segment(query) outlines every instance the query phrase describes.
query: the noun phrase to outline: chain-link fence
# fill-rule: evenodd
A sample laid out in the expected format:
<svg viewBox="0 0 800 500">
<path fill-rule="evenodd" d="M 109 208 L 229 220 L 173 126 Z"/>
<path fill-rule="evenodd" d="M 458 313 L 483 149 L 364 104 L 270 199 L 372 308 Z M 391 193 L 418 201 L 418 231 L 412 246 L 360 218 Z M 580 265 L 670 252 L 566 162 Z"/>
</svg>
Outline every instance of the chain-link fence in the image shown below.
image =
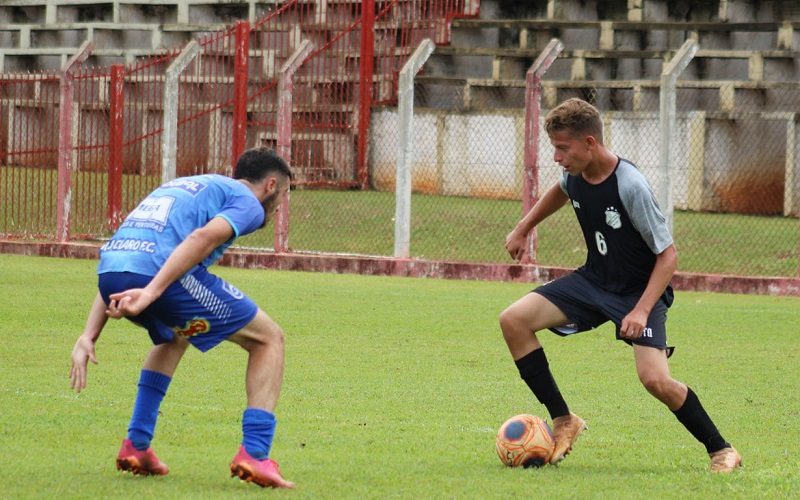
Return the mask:
<svg viewBox="0 0 800 500">
<path fill-rule="evenodd" d="M 0 201 L 0 232 L 11 234 L 20 239 L 37 238 L 52 238 L 55 234 L 57 210 L 56 197 L 58 179 L 56 169 L 36 168 L 41 164 L 40 157 L 55 165 L 58 154 L 58 109 L 41 105 L 39 103 L 59 103 L 59 80 L 56 75 L 44 73 L 23 74 L 0 78 L 0 139 Z M 15 149 L 12 145 L 23 137 L 31 137 L 25 148 Z M 17 106 L 18 112 L 11 113 L 11 106 Z"/>
<path fill-rule="evenodd" d="M 704 90 L 678 84 L 676 124 L 673 140 L 673 164 L 670 169 L 674 233 L 681 271 L 743 275 L 798 276 L 798 153 L 797 113 L 766 109 L 748 109 L 746 100 L 728 112 L 696 105 L 700 102 L 714 102 L 696 94 Z M 467 80 L 445 90 L 429 77 L 415 87 L 416 105 L 413 130 L 413 180 L 411 257 L 482 262 L 511 262 L 503 248 L 504 239 L 522 215 L 521 203 L 524 144 L 524 98 L 515 109 L 507 87 L 480 86 L 477 93 Z M 604 142 L 612 151 L 636 164 L 658 194 L 664 183 L 659 152 L 661 130 L 658 85 L 647 88 L 625 88 L 610 81 L 609 89 L 545 82 L 543 113 L 569 97 L 579 97 L 597 106 L 604 119 Z M 584 263 L 585 245 L 571 209 L 568 205 L 538 227 L 536 262 L 545 265 L 573 267 Z M 393 197 L 398 114 L 389 107 L 374 114 L 371 157 L 373 188 Z M 540 193 L 559 180 L 562 170 L 553 160 L 553 150 L 545 134 L 540 135 L 538 147 L 538 176 Z M 800 86 L 776 86 L 774 99 L 781 103 L 800 103 Z M 448 97 L 437 102 L 457 103 L 460 112 L 429 107 L 438 94 Z M 388 241 L 380 241 L 384 252 L 374 246 L 373 251 L 383 254 L 391 249 Z M 381 215 L 388 236 L 390 210 Z"/>
<path fill-rule="evenodd" d="M 293 91 L 291 158 L 300 178 L 291 195 L 288 247 L 291 251 L 392 256 L 395 230 L 395 180 L 398 149 L 398 114 L 394 104 L 399 69 L 422 37 L 447 41 L 447 23 L 421 21 L 437 2 L 403 3 L 388 1 L 374 3 L 373 29 L 362 33 L 363 7 L 348 2 L 325 14 L 333 25 L 323 31 L 315 22 L 321 15 L 306 4 L 286 3 L 287 18 L 272 17 L 252 28 L 242 54 L 251 56 L 245 100 L 235 101 L 235 47 L 242 40 L 233 28 L 203 40 L 202 57 L 189 65 L 179 91 L 177 175 L 211 172 L 230 173 L 238 122 L 246 132 L 240 146 L 277 145 L 277 71 L 307 33 L 316 33 L 314 54 L 298 70 Z M 636 164 L 659 193 L 669 179 L 674 231 L 681 271 L 743 275 L 798 276 L 800 182 L 797 119 L 800 108 L 800 85 L 795 82 L 679 80 L 670 177 L 662 173 L 659 82 L 653 79 L 588 81 L 565 78 L 542 81 L 540 127 L 544 113 L 568 97 L 579 97 L 595 104 L 604 116 L 604 141 L 612 151 Z M 0 232 L 15 238 L 54 238 L 63 199 L 74 200 L 70 221 L 73 237 L 102 237 L 161 178 L 163 73 L 176 53 L 123 68 L 87 69 L 74 75 L 74 99 L 77 112 L 68 131 L 76 139 L 66 154 L 74 163 L 68 190 L 55 167 L 61 146 L 58 127 L 62 82 L 53 74 L 4 76 L 0 81 Z M 424 69 L 414 89 L 410 257 L 422 259 L 509 264 L 503 240 L 522 215 L 526 175 L 526 82 L 472 78 L 438 78 Z M 585 245 L 571 211 L 567 206 L 537 228 L 535 263 L 574 268 L 585 260 Z M 541 131 L 536 146 L 536 195 L 556 182 L 561 172 L 546 135 Z M 241 248 L 271 249 L 272 232 L 264 231 L 239 241 Z M 115 81 L 123 86 L 124 106 L 114 111 Z M 364 46 L 371 47 L 372 73 L 362 63 Z M 113 193 L 115 175 L 123 178 L 123 193 Z M 557 60 L 553 71 L 563 73 L 570 63 Z M 365 115 L 370 103 L 384 104 Z M 440 19 L 455 13 L 442 10 Z"/>
<path fill-rule="evenodd" d="M 81 66 L 94 48 L 88 40 L 69 61 L 69 70 L 31 75 L 1 75 L 0 85 L 0 233 L 12 238 L 95 239 L 110 235 L 121 218 L 150 190 L 169 177 L 207 173 L 230 174 L 235 160 L 247 146 L 283 147 L 297 174 L 296 183 L 299 188 L 332 187 L 340 190 L 370 188 L 366 154 L 370 109 L 374 102 L 391 103 L 395 98 L 397 72 L 417 41 L 426 36 L 446 44 L 450 19 L 475 13 L 477 5 L 458 0 L 339 2 L 308 2 L 290 0 L 278 4 L 251 25 L 243 20 L 218 31 L 207 32 L 184 48 L 167 49 L 129 64 L 100 68 Z M 299 190 L 295 199 L 298 217 L 295 242 L 299 250 L 368 252 L 375 235 L 370 224 L 362 237 L 353 236 L 362 229 L 356 224 L 344 231 L 348 236 L 341 242 L 342 223 L 358 217 L 342 218 L 341 207 L 359 214 L 375 208 L 337 196 L 335 210 L 328 202 Z M 278 77 L 287 62 L 306 41 L 315 49 L 303 62 L 293 80 L 293 105 L 288 112 L 290 126 L 279 131 Z M 265 232 L 241 243 L 269 249 L 274 241 Z M 169 91 L 169 67 L 179 58 L 186 60 Z M 322 224 L 308 227 L 304 240 L 303 218 Z M 281 133 L 292 136 L 281 145 Z"/>
<path fill-rule="evenodd" d="M 469 111 L 459 113 L 451 109 L 436 109 L 447 102 L 463 104 L 468 98 L 466 86 L 449 89 L 449 99 L 438 100 L 447 93 L 427 84 L 414 86 L 415 109 L 412 130 L 412 183 L 410 255 L 417 258 L 482 262 L 503 262 L 508 259 L 503 247 L 505 236 L 522 213 L 520 199 L 523 184 L 522 169 L 524 150 L 524 111 L 522 107 L 501 109 L 488 113 L 477 110 L 492 109 L 491 103 L 482 98 L 472 100 Z M 385 109 L 373 115 L 372 180 L 376 190 L 393 192 L 396 151 L 399 146 L 396 133 L 398 117 L 394 109 Z"/>
<path fill-rule="evenodd" d="M 720 102 L 725 89 L 714 89 L 712 95 L 705 89 L 679 84 L 677 91 L 677 129 L 675 135 L 675 160 L 671 170 L 674 235 L 679 254 L 679 269 L 688 272 L 773 276 L 797 276 L 800 227 L 798 223 L 798 152 L 797 113 L 785 109 L 800 109 L 800 86 L 773 85 L 762 83 L 762 99 L 757 104 L 752 100 L 751 89 L 743 89 L 741 99 L 737 92 L 729 109 L 721 109 Z M 658 94 L 652 91 L 638 101 L 641 112 L 605 112 L 607 142 L 612 150 L 636 163 L 657 190 L 660 183 L 658 164 Z M 613 101 L 591 94 L 585 97 L 603 110 L 614 107 Z"/>
</svg>

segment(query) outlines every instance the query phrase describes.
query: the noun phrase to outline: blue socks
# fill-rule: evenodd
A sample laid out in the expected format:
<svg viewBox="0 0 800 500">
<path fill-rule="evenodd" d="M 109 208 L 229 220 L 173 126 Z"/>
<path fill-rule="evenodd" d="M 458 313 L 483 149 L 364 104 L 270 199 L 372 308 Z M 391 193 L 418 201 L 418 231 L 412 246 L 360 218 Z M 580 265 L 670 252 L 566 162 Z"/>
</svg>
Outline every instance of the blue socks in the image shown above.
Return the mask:
<svg viewBox="0 0 800 500">
<path fill-rule="evenodd" d="M 137 450 L 145 450 L 149 447 L 153 436 L 160 405 L 166 393 L 172 378 L 156 371 L 142 370 L 140 376 L 137 395 L 134 406 L 133 413 L 128 430 L 128 438 Z"/>
<path fill-rule="evenodd" d="M 256 408 L 247 408 L 243 414 L 242 426 L 243 430 L 243 444 L 247 453 L 257 460 L 263 460 L 268 458 L 272 443 L 276 424 L 276 420 L 275 415 L 267 411 Z"/>
<path fill-rule="evenodd" d="M 132 416 L 128 430 L 128 438 L 137 450 L 146 450 L 150 445 L 154 432 L 160 405 L 166 393 L 172 378 L 156 371 L 142 370 L 140 376 L 137 394 Z M 267 411 L 256 408 L 248 408 L 244 411 L 242 420 L 243 438 L 242 443 L 248 453 L 254 458 L 260 460 L 268 458 L 272 444 L 276 423 L 275 415 Z"/>
</svg>

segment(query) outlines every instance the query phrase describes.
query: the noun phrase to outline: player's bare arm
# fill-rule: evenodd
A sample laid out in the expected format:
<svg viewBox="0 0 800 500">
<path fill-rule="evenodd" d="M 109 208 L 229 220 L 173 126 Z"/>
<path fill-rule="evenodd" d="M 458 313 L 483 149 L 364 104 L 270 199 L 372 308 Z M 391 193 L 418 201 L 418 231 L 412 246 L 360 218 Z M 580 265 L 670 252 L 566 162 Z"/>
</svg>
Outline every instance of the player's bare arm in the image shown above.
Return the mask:
<svg viewBox="0 0 800 500">
<path fill-rule="evenodd" d="M 526 239 L 531 230 L 538 224 L 561 208 L 569 199 L 558 183 L 548 189 L 540 199 L 506 237 L 505 248 L 513 259 L 518 261 L 523 257 L 526 247 Z"/>
<path fill-rule="evenodd" d="M 101 333 L 107 321 L 107 317 L 105 312 L 106 306 L 100 294 L 98 292 L 90 309 L 85 328 L 82 334 L 77 340 L 73 348 L 71 356 L 72 364 L 70 371 L 70 377 L 71 387 L 78 392 L 86 387 L 88 361 L 90 360 L 97 365 L 97 360 L 95 350 L 95 344 Z"/>
<path fill-rule="evenodd" d="M 116 318 L 138 315 L 160 296 L 168 286 L 180 278 L 188 271 L 212 253 L 215 248 L 227 241 L 234 235 L 233 229 L 227 221 L 220 217 L 215 217 L 204 226 L 191 233 L 170 255 L 164 265 L 146 287 L 142 289 L 133 289 L 110 295 L 110 301 L 107 312 L 110 317 Z"/>
<path fill-rule="evenodd" d="M 647 324 L 647 320 L 654 305 L 668 285 L 677 267 L 677 252 L 673 244 L 656 256 L 656 262 L 645 290 L 634 308 L 622 321 L 619 334 L 624 338 L 633 339 L 639 338 Z"/>
</svg>

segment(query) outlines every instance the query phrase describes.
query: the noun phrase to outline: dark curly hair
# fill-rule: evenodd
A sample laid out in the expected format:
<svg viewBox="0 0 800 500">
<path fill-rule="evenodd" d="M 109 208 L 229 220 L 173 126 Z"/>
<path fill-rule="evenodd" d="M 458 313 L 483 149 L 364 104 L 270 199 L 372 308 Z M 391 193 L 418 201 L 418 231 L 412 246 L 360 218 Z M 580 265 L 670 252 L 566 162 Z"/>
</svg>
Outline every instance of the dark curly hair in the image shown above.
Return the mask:
<svg viewBox="0 0 800 500">
<path fill-rule="evenodd" d="M 238 179 L 243 179 L 254 183 L 262 180 L 268 175 L 273 172 L 281 174 L 290 180 L 294 177 L 291 169 L 284 159 L 279 156 L 274 150 L 266 147 L 259 147 L 246 150 L 239 158 L 234 169 L 233 178 Z"/>
</svg>

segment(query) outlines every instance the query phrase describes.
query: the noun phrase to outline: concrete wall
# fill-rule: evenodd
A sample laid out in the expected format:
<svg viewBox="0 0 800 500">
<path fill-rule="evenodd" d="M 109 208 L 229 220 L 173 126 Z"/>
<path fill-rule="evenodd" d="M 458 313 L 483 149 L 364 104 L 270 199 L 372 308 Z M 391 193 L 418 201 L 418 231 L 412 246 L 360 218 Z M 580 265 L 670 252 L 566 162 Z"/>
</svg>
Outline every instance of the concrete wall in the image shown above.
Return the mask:
<svg viewBox="0 0 800 500">
<path fill-rule="evenodd" d="M 676 209 L 775 214 L 784 212 L 784 191 L 791 202 L 789 212 L 796 214 L 800 156 L 797 145 L 800 141 L 800 127 L 791 127 L 796 115 L 790 113 L 785 116 L 753 116 L 749 119 L 722 118 L 700 112 L 678 113 L 676 136 L 675 165 L 672 178 L 673 200 Z M 413 123 L 412 190 L 424 193 L 520 200 L 522 187 L 524 124 L 523 110 L 508 112 L 458 114 L 416 110 Z M 613 151 L 636 164 L 656 191 L 662 180 L 658 169 L 659 126 L 657 113 L 605 112 L 605 144 Z M 392 191 L 395 186 L 395 164 L 397 152 L 397 112 L 391 108 L 373 112 L 370 151 L 371 176 L 374 189 Z M 539 155 L 540 189 L 544 190 L 558 180 L 562 169 L 553 162 L 553 149 L 543 131 L 538 146 Z M 788 138 L 787 129 L 795 135 Z"/>
<path fill-rule="evenodd" d="M 521 188 L 521 171 L 518 167 L 522 165 L 524 126 L 521 113 L 490 114 L 450 114 L 443 112 L 416 112 L 413 125 L 412 188 L 415 192 L 510 199 L 518 198 Z M 397 139 L 398 116 L 395 110 L 385 109 L 372 113 L 370 154 L 371 176 L 374 188 L 380 190 L 393 190 L 395 185 L 395 164 L 398 146 Z"/>
</svg>

